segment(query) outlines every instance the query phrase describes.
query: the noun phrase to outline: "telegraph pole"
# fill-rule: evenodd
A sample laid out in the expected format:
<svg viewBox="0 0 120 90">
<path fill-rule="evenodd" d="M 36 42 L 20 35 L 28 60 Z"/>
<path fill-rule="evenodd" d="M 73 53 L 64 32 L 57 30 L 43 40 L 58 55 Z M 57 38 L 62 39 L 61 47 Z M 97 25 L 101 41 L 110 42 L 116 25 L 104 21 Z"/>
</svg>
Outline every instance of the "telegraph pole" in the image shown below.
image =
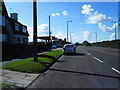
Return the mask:
<svg viewBox="0 0 120 90">
<path fill-rule="evenodd" d="M 68 33 L 68 23 L 73 21 L 67 21 L 67 42 L 69 42 L 68 35 L 69 31 Z"/>
<path fill-rule="evenodd" d="M 48 42 L 50 42 L 50 34 L 51 36 L 50 27 L 50 14 L 49 16 L 49 38 Z"/>
<path fill-rule="evenodd" d="M 116 23 L 118 23 L 114 21 L 110 21 L 113 22 L 115 25 L 115 41 L 116 39 Z"/>
<path fill-rule="evenodd" d="M 89 35 L 89 42 L 90 44 L 91 33 Z"/>
<path fill-rule="evenodd" d="M 37 62 L 38 62 L 37 53 L 37 5 L 36 0 L 33 0 L 33 28 L 34 32 L 33 30 L 34 36 L 33 36 L 34 50 L 34 61 Z"/>
<path fill-rule="evenodd" d="M 97 32 L 95 32 L 96 34 L 96 44 L 97 42 Z"/>
</svg>

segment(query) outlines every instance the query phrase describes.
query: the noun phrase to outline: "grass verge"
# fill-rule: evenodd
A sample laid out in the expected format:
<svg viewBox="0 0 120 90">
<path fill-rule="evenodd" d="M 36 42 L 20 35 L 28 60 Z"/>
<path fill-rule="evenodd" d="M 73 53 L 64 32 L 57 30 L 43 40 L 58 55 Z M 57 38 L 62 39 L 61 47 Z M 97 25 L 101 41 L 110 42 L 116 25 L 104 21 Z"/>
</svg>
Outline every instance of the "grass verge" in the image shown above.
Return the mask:
<svg viewBox="0 0 120 90">
<path fill-rule="evenodd" d="M 56 50 L 54 51 L 49 52 L 43 54 L 49 56 L 56 58 L 54 59 L 52 58 L 40 57 L 38 57 L 38 61 L 41 61 L 39 62 L 35 62 L 33 61 L 33 57 L 28 58 L 18 61 L 11 63 L 1 68 L 4 69 L 15 71 L 21 72 L 32 73 L 39 73 L 45 70 L 43 69 L 46 69 L 46 66 L 40 63 L 41 62 L 48 64 L 50 64 L 48 66 L 56 60 L 55 59 L 56 59 L 60 57 L 58 56 L 61 56 L 63 54 L 62 50 Z"/>
<path fill-rule="evenodd" d="M 13 88 L 10 84 L 4 83 L 0 83 L 0 88 L 2 89 L 9 88 Z"/>
</svg>

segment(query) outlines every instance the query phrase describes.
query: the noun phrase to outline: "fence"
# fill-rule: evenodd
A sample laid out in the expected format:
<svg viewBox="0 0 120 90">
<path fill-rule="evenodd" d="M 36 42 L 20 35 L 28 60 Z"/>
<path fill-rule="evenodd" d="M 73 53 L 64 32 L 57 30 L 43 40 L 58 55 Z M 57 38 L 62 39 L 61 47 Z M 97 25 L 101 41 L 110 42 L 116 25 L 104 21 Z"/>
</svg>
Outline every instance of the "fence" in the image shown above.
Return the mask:
<svg viewBox="0 0 120 90">
<path fill-rule="evenodd" d="M 23 58 L 28 56 L 32 56 L 33 52 L 34 46 L 33 44 L 25 45 L 18 44 L 14 45 L 4 44 L 2 46 L 2 61 L 11 60 L 9 59 L 18 58 Z M 47 50 L 51 48 L 51 47 L 49 43 L 43 43 L 45 42 L 41 43 L 38 43 L 37 47 L 38 49 L 38 53 L 46 51 L 49 51 Z"/>
</svg>

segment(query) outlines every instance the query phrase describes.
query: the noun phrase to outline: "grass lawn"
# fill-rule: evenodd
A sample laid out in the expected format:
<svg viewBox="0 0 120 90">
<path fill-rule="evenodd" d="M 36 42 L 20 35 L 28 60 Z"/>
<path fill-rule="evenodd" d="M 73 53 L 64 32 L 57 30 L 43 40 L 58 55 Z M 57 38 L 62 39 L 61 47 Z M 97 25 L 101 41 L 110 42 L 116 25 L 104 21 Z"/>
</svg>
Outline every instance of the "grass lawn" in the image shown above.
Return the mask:
<svg viewBox="0 0 120 90">
<path fill-rule="evenodd" d="M 1 89 L 4 88 L 2 89 L 7 88 L 12 88 L 10 84 L 4 83 L 0 83 L 0 89 Z"/>
<path fill-rule="evenodd" d="M 42 64 L 38 62 L 34 62 L 33 59 L 33 57 L 29 57 L 31 58 L 28 58 L 18 61 L 11 63 L 1 68 L 6 69 L 8 69 L 9 70 L 21 72 L 32 73 L 39 73 L 44 69 L 47 67 Z M 51 56 L 56 58 L 56 59 L 63 53 L 62 50 L 57 50 L 53 51 L 45 53 L 43 54 L 46 55 Z M 38 60 L 41 62 L 47 63 L 51 63 L 55 60 L 51 58 L 39 57 L 38 56 Z"/>
<path fill-rule="evenodd" d="M 51 56 L 57 59 L 61 54 L 63 54 L 62 50 L 56 50 L 49 52 L 48 52 L 41 55 L 46 55 Z"/>
</svg>

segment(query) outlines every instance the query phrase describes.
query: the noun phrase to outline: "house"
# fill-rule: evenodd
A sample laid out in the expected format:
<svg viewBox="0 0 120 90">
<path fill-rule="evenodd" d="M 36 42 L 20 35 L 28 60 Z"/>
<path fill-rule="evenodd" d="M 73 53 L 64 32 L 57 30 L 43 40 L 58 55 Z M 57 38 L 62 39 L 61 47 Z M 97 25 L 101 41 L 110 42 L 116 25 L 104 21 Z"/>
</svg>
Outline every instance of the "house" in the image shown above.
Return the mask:
<svg viewBox="0 0 120 90">
<path fill-rule="evenodd" d="M 0 2 L 0 35 L 2 38 L 0 41 L 1 42 L 4 44 L 4 43 L 7 44 L 5 43 L 9 44 L 13 44 L 11 45 L 16 44 L 28 44 L 28 37 L 29 35 L 27 30 L 27 26 L 25 25 L 24 25 L 18 21 L 18 14 L 16 13 L 11 13 L 9 18 L 4 2 Z"/>
</svg>

